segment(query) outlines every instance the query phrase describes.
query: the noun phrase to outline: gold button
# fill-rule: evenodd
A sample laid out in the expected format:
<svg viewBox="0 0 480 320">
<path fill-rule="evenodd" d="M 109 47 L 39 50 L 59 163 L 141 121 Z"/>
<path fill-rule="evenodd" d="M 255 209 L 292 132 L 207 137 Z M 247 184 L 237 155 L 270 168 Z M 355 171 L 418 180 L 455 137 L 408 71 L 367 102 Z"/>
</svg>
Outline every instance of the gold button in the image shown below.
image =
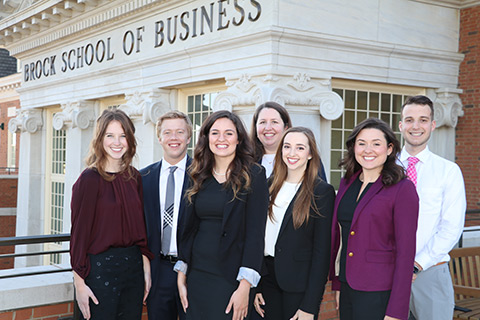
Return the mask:
<svg viewBox="0 0 480 320">
<path fill-rule="evenodd" d="M 351 257 L 354 255 L 353 252 L 351 252 L 348 254 L 350 258 Z"/>
<path fill-rule="evenodd" d="M 355 235 L 355 231 L 351 231 L 350 234 L 350 235 L 354 236 L 352 235 Z"/>
</svg>

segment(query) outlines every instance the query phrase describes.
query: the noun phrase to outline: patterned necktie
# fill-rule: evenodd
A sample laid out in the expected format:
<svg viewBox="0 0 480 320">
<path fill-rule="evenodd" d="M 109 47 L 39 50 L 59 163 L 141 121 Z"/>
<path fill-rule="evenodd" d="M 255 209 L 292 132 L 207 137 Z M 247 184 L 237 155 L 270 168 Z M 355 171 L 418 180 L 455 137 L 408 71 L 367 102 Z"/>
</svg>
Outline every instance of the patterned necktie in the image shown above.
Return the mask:
<svg viewBox="0 0 480 320">
<path fill-rule="evenodd" d="M 168 255 L 170 248 L 170 244 L 172 232 L 173 222 L 174 203 L 175 195 L 175 184 L 174 173 L 178 166 L 170 166 L 170 171 L 167 182 L 166 190 L 165 203 L 165 208 L 163 218 L 163 225 L 162 248 L 162 252 L 164 255 Z"/>
<path fill-rule="evenodd" d="M 417 185 L 417 173 L 415 165 L 419 162 L 419 159 L 415 157 L 409 157 L 408 160 L 408 164 L 407 171 L 406 173 L 408 178 L 413 182 L 416 187 Z"/>
</svg>

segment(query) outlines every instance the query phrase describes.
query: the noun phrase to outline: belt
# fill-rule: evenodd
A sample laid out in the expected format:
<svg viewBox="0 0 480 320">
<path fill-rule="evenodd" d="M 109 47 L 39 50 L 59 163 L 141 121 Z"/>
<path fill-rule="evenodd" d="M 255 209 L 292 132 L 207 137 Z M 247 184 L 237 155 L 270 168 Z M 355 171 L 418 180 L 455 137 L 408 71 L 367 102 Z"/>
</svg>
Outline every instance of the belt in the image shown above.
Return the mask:
<svg viewBox="0 0 480 320">
<path fill-rule="evenodd" d="M 448 263 L 446 262 L 448 261 L 442 261 L 444 262 L 440 262 L 434 265 L 434 266 L 438 266 L 444 264 Z"/>
<path fill-rule="evenodd" d="M 169 261 L 169 262 L 173 264 L 177 262 L 178 261 L 178 257 L 172 255 L 168 255 L 160 254 L 160 259 Z"/>
</svg>

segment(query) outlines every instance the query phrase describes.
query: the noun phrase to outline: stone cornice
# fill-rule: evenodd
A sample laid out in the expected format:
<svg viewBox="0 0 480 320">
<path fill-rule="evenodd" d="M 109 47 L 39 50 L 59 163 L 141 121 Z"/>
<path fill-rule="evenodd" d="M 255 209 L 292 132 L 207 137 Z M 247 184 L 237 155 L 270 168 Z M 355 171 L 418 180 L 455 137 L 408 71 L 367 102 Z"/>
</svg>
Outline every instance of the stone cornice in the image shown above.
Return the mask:
<svg viewBox="0 0 480 320">
<path fill-rule="evenodd" d="M 480 5 L 480 1 L 478 0 L 413 0 L 416 2 L 425 3 L 434 5 L 439 6 L 443 6 L 455 9 L 464 9 L 479 5 Z"/>
<path fill-rule="evenodd" d="M 8 101 L 17 100 L 19 99 L 19 94 L 17 90 L 21 85 L 21 73 L 17 73 L 12 75 L 0 78 L 0 102 L 4 102 Z"/>
<path fill-rule="evenodd" d="M 133 0 L 129 1 L 87 0 L 50 0 L 48 1 L 41 1 L 23 11 L 4 20 L 0 24 L 0 44 L 8 49 L 11 55 L 15 55 L 22 52 L 53 42 L 66 37 L 86 31 L 92 28 L 115 20 L 140 10 L 145 10 L 156 4 L 162 4 L 173 0 Z M 101 7 L 99 6 L 104 6 L 105 10 L 98 10 L 84 19 L 73 19 L 89 10 Z M 42 32 L 52 29 L 49 33 Z"/>
</svg>

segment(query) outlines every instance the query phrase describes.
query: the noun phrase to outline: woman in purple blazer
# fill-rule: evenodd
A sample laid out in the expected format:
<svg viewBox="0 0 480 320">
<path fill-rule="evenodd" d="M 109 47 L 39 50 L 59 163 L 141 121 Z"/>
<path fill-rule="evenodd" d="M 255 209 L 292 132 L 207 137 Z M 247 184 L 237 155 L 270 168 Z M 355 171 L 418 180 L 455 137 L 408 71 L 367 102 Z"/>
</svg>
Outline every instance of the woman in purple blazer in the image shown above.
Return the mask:
<svg viewBox="0 0 480 320">
<path fill-rule="evenodd" d="M 357 125 L 353 130 L 346 142 L 347 154 L 340 164 L 346 171 L 339 188 L 335 203 L 332 230 L 332 243 L 330 277 L 332 281 L 332 288 L 336 294 L 341 320 L 389 320 L 398 319 L 407 320 L 408 316 L 410 291 L 414 261 L 419 200 L 414 184 L 405 178 L 403 169 L 395 163 L 396 156 L 400 149 L 400 145 L 391 128 L 384 121 L 374 118 L 369 118 Z"/>
</svg>

